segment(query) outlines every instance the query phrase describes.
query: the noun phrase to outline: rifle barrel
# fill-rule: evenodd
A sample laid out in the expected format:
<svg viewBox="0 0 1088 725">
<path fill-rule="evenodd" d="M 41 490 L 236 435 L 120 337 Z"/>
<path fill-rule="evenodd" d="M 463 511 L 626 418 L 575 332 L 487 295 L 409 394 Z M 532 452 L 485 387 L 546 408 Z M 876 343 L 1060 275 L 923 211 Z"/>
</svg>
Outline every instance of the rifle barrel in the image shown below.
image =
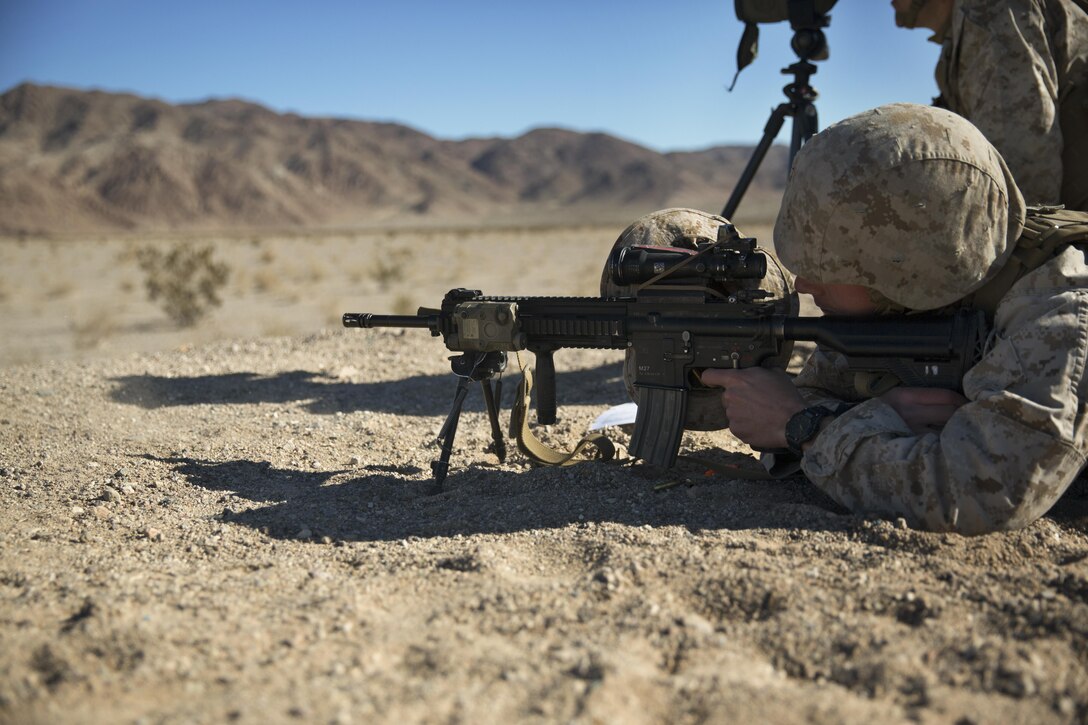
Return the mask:
<svg viewBox="0 0 1088 725">
<path fill-rule="evenodd" d="M 348 327 L 371 328 L 382 327 L 417 328 L 431 328 L 432 320 L 429 316 L 412 315 L 384 315 L 368 313 L 345 313 L 342 318 L 343 326 Z"/>
</svg>

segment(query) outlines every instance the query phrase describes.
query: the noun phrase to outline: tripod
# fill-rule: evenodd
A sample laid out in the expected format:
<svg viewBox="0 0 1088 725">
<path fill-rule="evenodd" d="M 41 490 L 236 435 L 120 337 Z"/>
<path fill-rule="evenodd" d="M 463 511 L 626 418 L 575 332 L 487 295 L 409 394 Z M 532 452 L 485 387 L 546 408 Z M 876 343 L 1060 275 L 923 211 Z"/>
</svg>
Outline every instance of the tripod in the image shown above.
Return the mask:
<svg viewBox="0 0 1088 725">
<path fill-rule="evenodd" d="M 794 75 L 794 81 L 783 88 L 787 101 L 780 104 L 772 111 L 761 139 L 721 213 L 727 220 L 732 218 L 767 152 L 782 128 L 786 117 L 793 119 L 789 161 L 790 166 L 802 145 L 818 132 L 818 116 L 814 102 L 819 94 L 810 84 L 810 78 L 818 68 L 808 60 L 826 56 L 826 39 L 820 27 L 809 27 L 796 30 L 791 46 L 801 59 L 780 71 L 783 75 Z"/>
</svg>

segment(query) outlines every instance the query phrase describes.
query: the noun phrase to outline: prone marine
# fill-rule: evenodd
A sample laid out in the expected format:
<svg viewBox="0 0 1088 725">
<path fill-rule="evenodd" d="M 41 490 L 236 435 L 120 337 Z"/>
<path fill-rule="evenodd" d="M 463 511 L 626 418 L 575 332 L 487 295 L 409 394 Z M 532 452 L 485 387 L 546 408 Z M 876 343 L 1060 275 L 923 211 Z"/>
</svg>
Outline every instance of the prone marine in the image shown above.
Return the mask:
<svg viewBox="0 0 1088 725">
<path fill-rule="evenodd" d="M 963 394 L 928 388 L 895 388 L 877 395 L 862 395 L 840 356 L 817 348 L 795 380 L 774 369 L 706 370 L 702 382 L 724 388 L 720 398 L 732 432 L 753 447 L 793 449 L 807 478 L 839 503 L 859 513 L 902 517 L 918 528 L 974 534 L 1022 527 L 1044 515 L 1083 470 L 1088 452 L 1088 381 L 1084 372 L 1088 361 L 1088 214 L 1027 206 L 1002 156 L 977 128 L 949 111 L 911 104 L 892 104 L 848 118 L 817 134 L 797 155 L 774 231 L 774 244 L 783 265 L 796 275 L 796 290 L 810 294 L 826 314 L 843 315 L 952 311 L 965 305 L 984 308 L 994 324 L 982 358 L 963 378 Z"/>
</svg>

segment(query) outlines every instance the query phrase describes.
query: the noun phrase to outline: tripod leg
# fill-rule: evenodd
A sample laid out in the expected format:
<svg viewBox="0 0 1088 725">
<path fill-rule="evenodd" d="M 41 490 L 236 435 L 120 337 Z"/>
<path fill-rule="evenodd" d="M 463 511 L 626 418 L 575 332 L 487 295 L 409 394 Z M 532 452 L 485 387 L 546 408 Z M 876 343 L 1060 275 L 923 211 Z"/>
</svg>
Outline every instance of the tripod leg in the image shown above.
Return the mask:
<svg viewBox="0 0 1088 725">
<path fill-rule="evenodd" d="M 495 453 L 500 463 L 505 462 L 506 454 L 506 447 L 499 423 L 499 401 L 501 401 L 501 380 L 497 381 L 493 391 L 490 379 L 485 379 L 480 381 L 489 417 L 492 433 L 493 442 L 489 449 Z"/>
<path fill-rule="evenodd" d="M 792 107 L 790 103 L 782 103 L 772 111 L 771 115 L 765 127 L 763 137 L 755 149 L 722 212 L 721 216 L 731 220 L 767 152 L 782 128 L 786 115 L 792 115 Z"/>
<path fill-rule="evenodd" d="M 790 155 L 790 164 L 801 148 L 818 130 L 817 108 L 811 103 L 802 103 L 794 117 L 791 140 Z"/>
<path fill-rule="evenodd" d="M 441 484 L 447 476 L 452 449 L 462 407 L 468 391 L 468 378 L 459 378 L 452 408 L 438 435 L 438 440 L 441 444 L 441 452 L 439 460 L 432 462 L 431 467 L 436 483 Z"/>
</svg>

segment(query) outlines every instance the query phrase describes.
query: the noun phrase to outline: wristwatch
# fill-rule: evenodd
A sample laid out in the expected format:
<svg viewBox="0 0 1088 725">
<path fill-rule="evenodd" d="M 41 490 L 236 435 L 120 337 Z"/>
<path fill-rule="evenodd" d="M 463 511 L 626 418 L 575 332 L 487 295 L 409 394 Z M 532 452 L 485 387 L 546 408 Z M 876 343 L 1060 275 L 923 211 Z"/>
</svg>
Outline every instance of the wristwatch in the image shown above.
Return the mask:
<svg viewBox="0 0 1088 725">
<path fill-rule="evenodd" d="M 801 410 L 790 418 L 785 427 L 785 436 L 788 449 L 793 453 L 799 456 L 803 454 L 802 445 L 816 436 L 824 418 L 837 414 L 825 406 L 819 405 Z"/>
</svg>

